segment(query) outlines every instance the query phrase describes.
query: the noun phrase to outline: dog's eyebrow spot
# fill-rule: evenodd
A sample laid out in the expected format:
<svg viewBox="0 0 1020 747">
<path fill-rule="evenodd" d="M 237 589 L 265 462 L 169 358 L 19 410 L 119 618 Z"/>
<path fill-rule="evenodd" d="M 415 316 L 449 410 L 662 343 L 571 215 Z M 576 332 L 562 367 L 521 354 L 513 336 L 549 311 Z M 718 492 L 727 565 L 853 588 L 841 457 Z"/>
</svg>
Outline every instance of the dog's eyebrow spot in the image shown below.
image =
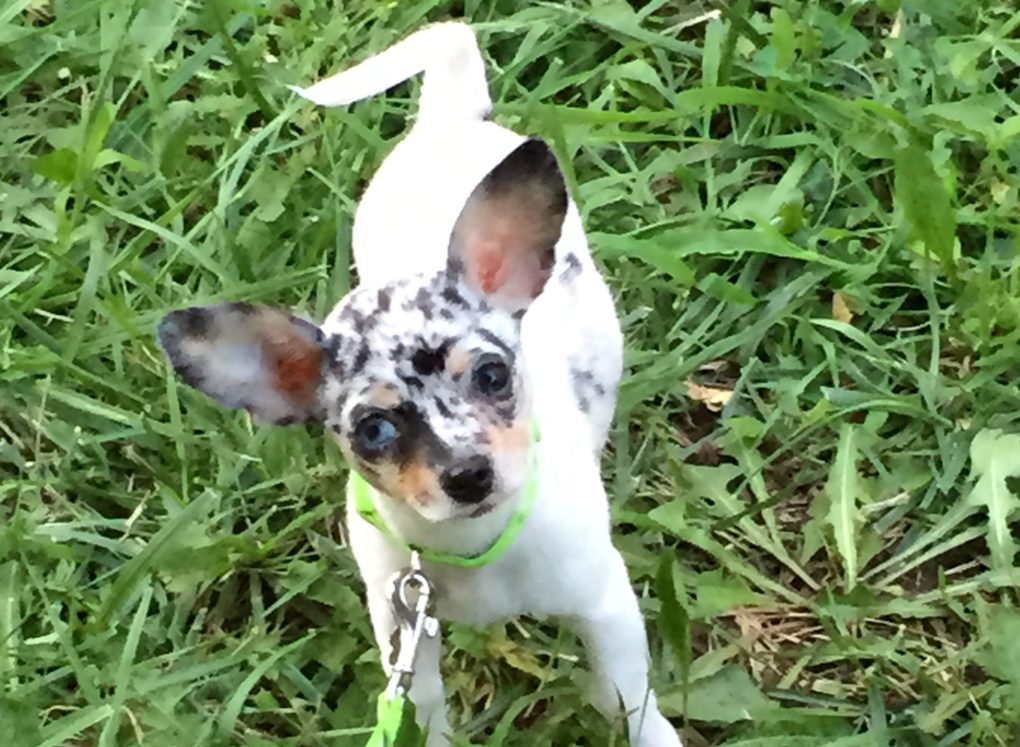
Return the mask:
<svg viewBox="0 0 1020 747">
<path fill-rule="evenodd" d="M 470 363 L 471 355 L 465 348 L 455 346 L 450 348 L 445 361 L 445 370 L 455 379 L 463 374 L 467 369 Z"/>
<path fill-rule="evenodd" d="M 367 399 L 375 406 L 382 409 L 391 409 L 396 407 L 401 404 L 400 396 L 395 386 L 383 383 L 374 383 L 369 388 L 367 395 Z"/>
</svg>

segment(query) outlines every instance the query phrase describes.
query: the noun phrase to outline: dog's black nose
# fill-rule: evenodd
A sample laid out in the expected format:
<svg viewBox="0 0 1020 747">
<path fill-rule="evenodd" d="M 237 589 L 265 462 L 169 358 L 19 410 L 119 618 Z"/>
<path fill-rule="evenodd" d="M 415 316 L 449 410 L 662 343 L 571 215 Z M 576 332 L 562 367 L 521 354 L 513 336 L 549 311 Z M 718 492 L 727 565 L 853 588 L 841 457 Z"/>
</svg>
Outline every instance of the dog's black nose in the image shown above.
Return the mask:
<svg viewBox="0 0 1020 747">
<path fill-rule="evenodd" d="M 491 462 L 487 457 L 476 455 L 460 462 L 443 473 L 441 480 L 441 487 L 450 498 L 459 503 L 468 504 L 478 503 L 488 496 L 493 486 L 494 476 Z"/>
</svg>

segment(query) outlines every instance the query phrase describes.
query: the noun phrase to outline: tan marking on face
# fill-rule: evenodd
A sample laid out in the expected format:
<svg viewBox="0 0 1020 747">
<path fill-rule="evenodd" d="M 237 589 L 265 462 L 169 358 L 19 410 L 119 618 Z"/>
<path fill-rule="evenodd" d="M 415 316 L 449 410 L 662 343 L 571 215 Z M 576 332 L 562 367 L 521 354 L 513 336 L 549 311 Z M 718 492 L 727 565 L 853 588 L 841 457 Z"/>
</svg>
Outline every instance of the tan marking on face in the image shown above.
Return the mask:
<svg viewBox="0 0 1020 747">
<path fill-rule="evenodd" d="M 520 452 L 525 450 L 529 443 L 529 429 L 523 421 L 517 421 L 508 427 L 492 425 L 487 428 L 486 432 L 490 443 L 494 452 Z"/>
<path fill-rule="evenodd" d="M 446 359 L 446 370 L 448 374 L 455 377 L 461 375 L 467 370 L 471 360 L 470 355 L 467 350 L 459 347 L 454 347 L 449 352 Z"/>
<path fill-rule="evenodd" d="M 400 489 L 399 497 L 407 501 L 413 501 L 421 505 L 427 505 L 439 491 L 439 482 L 436 473 L 429 467 L 420 461 L 415 459 L 399 470 L 398 484 Z"/>
<path fill-rule="evenodd" d="M 368 464 L 359 459 L 356 461 L 364 467 L 360 472 L 366 481 L 378 491 L 396 500 L 409 504 L 414 503 L 423 504 L 428 502 L 428 496 L 421 500 L 419 495 L 409 492 L 403 473 L 393 462 L 379 462 Z"/>
<path fill-rule="evenodd" d="M 400 398 L 395 387 L 389 384 L 377 384 L 372 386 L 368 393 L 368 400 L 372 405 L 381 409 L 392 409 L 396 407 L 400 404 Z"/>
<path fill-rule="evenodd" d="M 400 470 L 396 465 L 389 461 L 367 462 L 354 453 L 350 440 L 346 435 L 333 433 L 334 437 L 344 456 L 351 465 L 357 465 L 359 474 L 374 488 L 381 493 L 407 503 L 408 496 L 402 492 Z"/>
<path fill-rule="evenodd" d="M 441 493 L 437 474 L 424 462 L 418 459 L 414 459 L 402 468 L 390 461 L 383 461 L 367 463 L 356 455 L 351 448 L 350 441 L 346 436 L 335 434 L 340 448 L 351 464 L 357 464 L 363 467 L 359 472 L 369 484 L 382 493 L 408 505 L 414 504 L 425 506 Z"/>
</svg>

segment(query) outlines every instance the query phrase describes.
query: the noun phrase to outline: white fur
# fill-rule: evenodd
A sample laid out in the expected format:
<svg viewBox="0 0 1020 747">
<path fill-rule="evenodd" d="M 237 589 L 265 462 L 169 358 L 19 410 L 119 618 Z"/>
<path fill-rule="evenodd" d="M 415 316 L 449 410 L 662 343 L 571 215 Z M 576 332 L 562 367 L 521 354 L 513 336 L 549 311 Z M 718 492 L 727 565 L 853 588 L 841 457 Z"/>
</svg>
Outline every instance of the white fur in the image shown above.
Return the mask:
<svg viewBox="0 0 1020 747">
<path fill-rule="evenodd" d="M 542 436 L 537 448 L 539 494 L 526 525 L 508 551 L 490 565 L 475 570 L 426 563 L 425 571 L 436 587 L 439 618 L 482 626 L 522 614 L 562 617 L 579 635 L 587 648 L 595 675 L 594 704 L 611 717 L 624 702 L 632 744 L 644 747 L 674 747 L 680 744 L 676 732 L 660 713 L 648 684 L 648 653 L 643 622 L 622 559 L 611 543 L 608 503 L 600 477 L 598 457 L 612 417 L 612 400 L 584 415 L 572 395 L 568 359 L 573 355 L 595 355 L 606 380 L 618 381 L 623 347 L 611 296 L 594 267 L 576 206 L 571 203 L 556 251 L 559 258 L 572 251 L 582 263 L 582 281 L 567 289 L 553 278 L 523 319 L 522 342 L 530 394 Z M 383 90 L 422 70 L 426 71 L 418 122 L 382 164 L 360 203 L 354 226 L 354 251 L 359 274 L 363 283 L 377 284 L 416 272 L 438 271 L 445 265 L 450 231 L 469 194 L 479 181 L 525 138 L 482 119 L 490 107 L 482 62 L 472 31 L 462 24 L 442 24 L 425 28 L 364 63 L 298 93 L 325 105 L 348 103 Z M 390 636 L 396 624 L 384 592 L 390 576 L 408 564 L 408 556 L 347 506 L 351 545 L 367 587 L 369 609 L 384 665 L 389 670 Z M 481 550 L 498 536 L 515 505 L 514 499 L 478 519 L 432 522 L 385 496 L 379 508 L 395 530 L 410 540 L 439 549 L 469 552 Z M 439 639 L 429 639 L 420 648 L 411 693 L 421 720 L 430 726 L 430 745 L 447 745 L 448 725 L 439 668 Z"/>
</svg>

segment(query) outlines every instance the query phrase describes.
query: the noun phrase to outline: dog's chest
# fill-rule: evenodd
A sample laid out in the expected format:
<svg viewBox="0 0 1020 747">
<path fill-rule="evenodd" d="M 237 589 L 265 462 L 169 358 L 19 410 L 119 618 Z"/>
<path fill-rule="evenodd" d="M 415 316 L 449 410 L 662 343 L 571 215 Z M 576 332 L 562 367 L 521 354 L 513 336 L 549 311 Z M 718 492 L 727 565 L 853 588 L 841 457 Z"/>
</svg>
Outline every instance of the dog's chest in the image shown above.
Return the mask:
<svg viewBox="0 0 1020 747">
<path fill-rule="evenodd" d="M 548 516 L 540 516 L 540 526 L 530 528 L 506 554 L 491 565 L 476 569 L 441 566 L 430 566 L 425 570 L 437 588 L 437 612 L 441 619 L 481 626 L 523 615 L 542 618 L 561 615 L 583 607 L 586 598 L 597 591 L 600 586 L 599 579 L 612 550 L 607 528 L 599 518 L 603 512 L 598 509 L 595 495 L 590 495 L 591 503 L 587 508 L 587 517 L 574 524 L 566 524 L 561 517 L 547 523 Z M 583 507 L 576 505 L 570 513 L 576 516 Z"/>
<path fill-rule="evenodd" d="M 559 614 L 564 603 L 562 581 L 553 568 L 541 569 L 529 563 L 512 563 L 493 568 L 444 570 L 430 572 L 437 587 L 437 611 L 440 619 L 458 622 L 476 626 L 482 626 L 523 615 L 545 617 Z"/>
</svg>

